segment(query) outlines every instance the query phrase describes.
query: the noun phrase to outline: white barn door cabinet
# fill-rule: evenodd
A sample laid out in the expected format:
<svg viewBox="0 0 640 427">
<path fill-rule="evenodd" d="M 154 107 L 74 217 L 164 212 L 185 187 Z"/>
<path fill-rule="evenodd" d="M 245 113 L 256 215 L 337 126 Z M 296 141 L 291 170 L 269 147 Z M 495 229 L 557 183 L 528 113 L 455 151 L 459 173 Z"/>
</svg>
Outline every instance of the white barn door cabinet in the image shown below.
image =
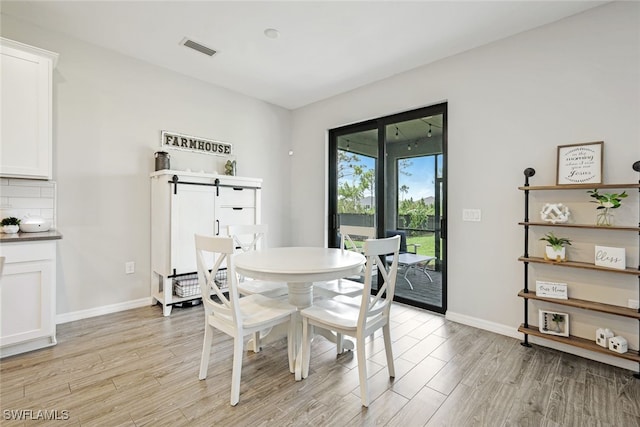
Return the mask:
<svg viewBox="0 0 640 427">
<path fill-rule="evenodd" d="M 174 293 L 173 280 L 197 273 L 194 234 L 227 236 L 227 225 L 238 224 L 260 224 L 261 187 L 262 179 L 178 171 L 162 170 L 151 174 L 151 293 L 154 303 L 159 302 L 163 307 L 163 315 L 168 316 L 171 312 L 172 305 L 199 298 L 200 294 L 180 298 Z"/>
</svg>

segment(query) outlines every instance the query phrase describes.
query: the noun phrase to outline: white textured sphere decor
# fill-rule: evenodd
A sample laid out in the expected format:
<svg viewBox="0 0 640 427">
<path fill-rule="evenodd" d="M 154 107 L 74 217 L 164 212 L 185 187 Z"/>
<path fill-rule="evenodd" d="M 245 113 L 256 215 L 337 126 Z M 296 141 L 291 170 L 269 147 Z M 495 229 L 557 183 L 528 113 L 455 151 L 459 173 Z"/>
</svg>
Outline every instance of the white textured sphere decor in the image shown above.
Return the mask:
<svg viewBox="0 0 640 427">
<path fill-rule="evenodd" d="M 568 222 L 570 214 L 569 208 L 561 203 L 546 203 L 543 207 L 540 213 L 542 221 L 549 222 L 554 224 L 559 223 L 564 223 Z"/>
</svg>

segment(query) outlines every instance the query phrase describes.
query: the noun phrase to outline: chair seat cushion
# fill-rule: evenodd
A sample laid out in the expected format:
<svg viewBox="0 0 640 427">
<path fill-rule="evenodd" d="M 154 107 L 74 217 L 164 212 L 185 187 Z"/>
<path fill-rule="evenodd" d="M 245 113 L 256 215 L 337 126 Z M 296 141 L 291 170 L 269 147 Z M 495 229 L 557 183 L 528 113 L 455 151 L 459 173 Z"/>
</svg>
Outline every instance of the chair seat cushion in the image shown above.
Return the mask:
<svg viewBox="0 0 640 427">
<path fill-rule="evenodd" d="M 304 309 L 300 312 L 302 316 L 306 317 L 313 321 L 314 319 L 330 327 L 328 329 L 336 328 L 341 330 L 350 329 L 356 330 L 358 317 L 360 309 L 358 305 L 346 304 L 331 298 L 325 299 L 320 297 L 314 301 L 312 306 Z"/>
<path fill-rule="evenodd" d="M 254 294 L 239 299 L 239 309 L 243 318 L 243 328 L 249 328 L 271 321 L 276 321 L 285 318 L 298 309 L 294 306 L 290 305 L 286 300 L 270 298 L 259 294 Z M 225 321 L 232 322 L 230 318 L 225 315 Z M 215 317 L 220 319 L 220 315 L 216 313 Z"/>
<path fill-rule="evenodd" d="M 314 283 L 314 291 L 317 289 L 322 294 L 330 296 L 344 295 L 351 296 L 358 296 L 362 294 L 364 285 L 361 283 L 347 279 L 338 279 L 325 282 Z"/>
<path fill-rule="evenodd" d="M 244 295 L 263 294 L 267 294 L 272 297 L 284 295 L 289 291 L 286 283 L 257 280 L 245 280 L 245 281 L 238 283 L 238 290 L 240 294 Z"/>
<path fill-rule="evenodd" d="M 356 331 L 358 318 L 360 310 L 360 305 L 361 297 L 355 298 L 343 297 L 339 297 L 326 299 L 322 298 L 315 299 L 312 306 L 304 309 L 300 312 L 302 316 L 307 317 L 313 323 L 314 320 L 328 326 L 328 329 L 336 329 L 342 331 L 347 331 L 349 330 Z M 381 314 L 368 318 L 367 323 L 373 323 L 381 318 Z"/>
</svg>

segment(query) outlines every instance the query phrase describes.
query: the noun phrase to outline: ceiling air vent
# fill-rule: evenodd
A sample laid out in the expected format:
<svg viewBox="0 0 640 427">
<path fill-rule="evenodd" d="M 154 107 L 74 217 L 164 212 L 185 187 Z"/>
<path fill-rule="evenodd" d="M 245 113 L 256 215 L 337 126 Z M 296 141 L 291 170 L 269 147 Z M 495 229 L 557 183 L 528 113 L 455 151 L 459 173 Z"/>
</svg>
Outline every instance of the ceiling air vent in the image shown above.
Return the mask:
<svg viewBox="0 0 640 427">
<path fill-rule="evenodd" d="M 195 50 L 208 56 L 212 56 L 217 53 L 216 52 L 215 50 L 205 46 L 188 38 L 184 38 L 181 42 L 181 44 L 185 46 Z"/>
</svg>

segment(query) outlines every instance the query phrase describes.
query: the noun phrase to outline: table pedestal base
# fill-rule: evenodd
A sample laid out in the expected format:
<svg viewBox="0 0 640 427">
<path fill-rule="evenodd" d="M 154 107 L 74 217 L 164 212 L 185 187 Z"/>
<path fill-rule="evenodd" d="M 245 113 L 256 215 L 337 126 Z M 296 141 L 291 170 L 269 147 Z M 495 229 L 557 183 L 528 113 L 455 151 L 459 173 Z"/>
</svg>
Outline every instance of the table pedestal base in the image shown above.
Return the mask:
<svg viewBox="0 0 640 427">
<path fill-rule="evenodd" d="M 288 285 L 288 302 L 297 307 L 299 311 L 312 305 L 313 297 L 313 288 L 312 283 L 306 282 L 290 282 Z M 295 361 L 293 368 L 290 372 L 295 373 L 295 379 L 298 381 L 302 379 L 301 375 L 302 357 L 301 347 L 302 345 L 302 319 L 298 312 L 293 314 L 295 327 L 294 331 L 292 351 L 292 357 Z M 287 325 L 281 324 L 269 330 L 264 331 L 264 336 L 260 336 L 261 345 L 266 345 L 278 341 L 287 336 Z M 320 328 L 314 328 L 314 334 L 322 336 L 337 345 L 337 337 L 335 333 L 329 330 Z M 355 347 L 353 341 L 344 338 L 342 346 L 344 350 L 353 350 Z M 248 347 L 258 351 L 260 349 L 255 347 L 254 340 L 252 339 L 248 342 Z"/>
</svg>

